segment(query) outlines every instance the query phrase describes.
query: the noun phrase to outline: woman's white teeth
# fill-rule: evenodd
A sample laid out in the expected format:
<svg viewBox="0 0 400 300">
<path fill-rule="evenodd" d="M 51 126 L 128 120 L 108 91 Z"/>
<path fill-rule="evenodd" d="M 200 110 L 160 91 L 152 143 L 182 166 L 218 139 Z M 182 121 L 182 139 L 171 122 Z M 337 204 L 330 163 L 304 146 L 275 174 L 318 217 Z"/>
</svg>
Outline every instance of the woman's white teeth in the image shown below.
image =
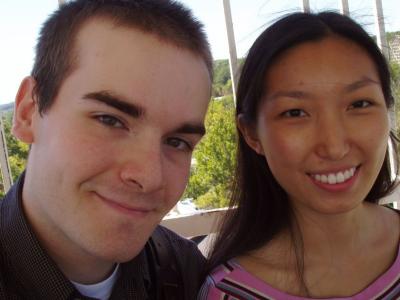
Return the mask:
<svg viewBox="0 0 400 300">
<path fill-rule="evenodd" d="M 356 168 L 354 167 L 343 172 L 324 174 L 317 174 L 311 175 L 314 179 L 323 183 L 334 184 L 341 183 L 347 180 L 353 176 L 355 172 Z"/>
</svg>

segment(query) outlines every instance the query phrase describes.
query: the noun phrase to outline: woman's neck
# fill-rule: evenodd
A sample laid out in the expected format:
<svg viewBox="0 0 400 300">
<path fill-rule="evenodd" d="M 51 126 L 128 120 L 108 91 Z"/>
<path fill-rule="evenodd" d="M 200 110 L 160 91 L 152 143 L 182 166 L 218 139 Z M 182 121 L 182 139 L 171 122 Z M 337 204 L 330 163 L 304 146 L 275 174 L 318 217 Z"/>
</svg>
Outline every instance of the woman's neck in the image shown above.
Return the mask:
<svg viewBox="0 0 400 300">
<path fill-rule="evenodd" d="M 382 221 L 378 219 L 380 214 L 376 211 L 377 206 L 369 203 L 365 203 L 349 212 L 332 215 L 326 215 L 317 213 L 310 211 L 294 211 L 293 224 L 293 236 L 301 237 L 305 254 L 310 257 L 314 258 L 327 255 L 331 257 L 342 253 L 345 255 L 352 253 L 360 253 L 364 247 L 371 243 L 377 236 L 378 231 L 382 230 Z"/>
</svg>

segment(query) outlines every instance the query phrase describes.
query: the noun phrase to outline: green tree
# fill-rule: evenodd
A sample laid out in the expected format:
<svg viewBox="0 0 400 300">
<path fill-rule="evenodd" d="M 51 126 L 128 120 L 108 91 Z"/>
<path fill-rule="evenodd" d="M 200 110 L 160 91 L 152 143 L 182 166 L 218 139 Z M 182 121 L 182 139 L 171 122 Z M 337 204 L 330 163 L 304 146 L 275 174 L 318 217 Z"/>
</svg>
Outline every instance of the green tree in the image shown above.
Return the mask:
<svg viewBox="0 0 400 300">
<path fill-rule="evenodd" d="M 230 73 L 229 62 L 226 58 L 221 60 L 214 60 L 214 76 L 212 94 L 213 97 L 220 97 L 225 96 L 232 95 L 233 91 L 232 90 L 232 85 Z M 239 67 L 244 62 L 243 58 L 238 60 Z"/>
<path fill-rule="evenodd" d="M 227 59 L 224 59 L 220 60 L 215 60 L 214 63 L 214 83 L 219 83 L 223 85 L 226 84 L 227 81 L 230 80 L 230 74 L 229 63 Z"/>
<path fill-rule="evenodd" d="M 391 62 L 390 65 L 390 67 L 394 89 L 398 89 L 399 88 L 400 80 L 400 66 L 399 64 L 395 62 Z"/>
<path fill-rule="evenodd" d="M 229 191 L 236 159 L 236 134 L 234 118 L 234 106 L 232 96 L 228 96 L 217 100 L 212 100 L 205 122 L 207 134 L 198 146 L 193 155 L 195 163 L 192 166 L 189 184 L 185 192 L 185 197 L 194 198 L 197 205 L 202 208 L 208 208 L 223 207 L 228 205 Z"/>
<path fill-rule="evenodd" d="M 395 36 L 400 34 L 400 31 L 395 31 L 397 32 L 388 32 L 387 31 L 386 36 L 388 42 L 394 41 L 392 40 L 396 37 Z"/>
<path fill-rule="evenodd" d="M 213 97 L 220 97 L 226 95 L 232 94 L 232 90 L 228 91 L 227 92 L 225 87 L 228 81 L 230 81 L 230 73 L 228 60 L 224 59 L 225 60 L 215 60 L 214 63 L 214 76 L 212 94 Z"/>
<path fill-rule="evenodd" d="M 390 62 L 390 69 L 392 77 L 392 85 L 393 95 L 395 99 L 395 112 L 396 116 L 397 128 L 399 131 L 400 125 L 399 127 L 400 121 L 400 65 L 394 62 Z"/>
<path fill-rule="evenodd" d="M 12 120 L 12 110 L 3 114 L 3 123 L 8 152 L 9 163 L 13 179 L 15 181 L 25 168 L 29 150 L 29 146 L 26 144 L 18 140 L 13 136 L 11 132 Z"/>
</svg>

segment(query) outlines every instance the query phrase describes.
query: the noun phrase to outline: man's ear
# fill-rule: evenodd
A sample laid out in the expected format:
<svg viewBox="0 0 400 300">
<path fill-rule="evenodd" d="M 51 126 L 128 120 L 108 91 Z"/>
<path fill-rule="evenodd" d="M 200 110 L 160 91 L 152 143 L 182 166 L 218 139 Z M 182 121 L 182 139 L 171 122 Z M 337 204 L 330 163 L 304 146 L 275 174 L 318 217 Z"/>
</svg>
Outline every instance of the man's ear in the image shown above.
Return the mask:
<svg viewBox="0 0 400 300">
<path fill-rule="evenodd" d="M 254 123 L 251 123 L 246 120 L 243 114 L 239 114 L 237 118 L 237 125 L 244 138 L 246 142 L 256 153 L 260 155 L 264 155 L 262 146 L 258 138 L 258 137 Z"/>
<path fill-rule="evenodd" d="M 28 144 L 32 144 L 34 140 L 33 127 L 33 119 L 36 113 L 38 113 L 34 95 L 34 90 L 36 83 L 35 79 L 30 76 L 23 79 L 18 90 L 15 101 L 13 121 L 12 130 L 13 135 L 20 140 Z"/>
</svg>

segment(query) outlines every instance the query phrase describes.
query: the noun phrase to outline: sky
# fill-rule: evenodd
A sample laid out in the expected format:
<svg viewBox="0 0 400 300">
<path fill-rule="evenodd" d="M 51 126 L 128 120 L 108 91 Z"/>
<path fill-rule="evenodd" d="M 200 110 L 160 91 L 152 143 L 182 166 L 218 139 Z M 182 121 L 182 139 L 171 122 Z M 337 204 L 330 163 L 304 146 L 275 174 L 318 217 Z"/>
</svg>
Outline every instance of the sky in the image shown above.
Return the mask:
<svg viewBox="0 0 400 300">
<path fill-rule="evenodd" d="M 13 101 L 21 80 L 30 73 L 34 58 L 34 48 L 41 25 L 48 15 L 58 7 L 58 0 L 0 0 L 0 35 L 2 39 L 0 50 L 0 104 L 8 103 Z M 288 13 L 301 10 L 301 0 L 230 0 L 233 23 L 238 57 L 244 57 L 251 45 L 264 28 L 281 16 Z M 215 59 L 228 58 L 229 52 L 225 28 L 223 5 L 223 0 L 178 0 L 193 10 L 194 15 L 205 25 L 205 30 L 208 35 L 212 50 Z M 364 26 L 371 34 L 375 34 L 373 0 L 349 0 L 350 13 L 353 18 Z M 386 31 L 400 31 L 400 0 L 382 0 Z M 310 0 L 311 11 L 332 10 L 339 10 L 339 0 Z"/>
</svg>

